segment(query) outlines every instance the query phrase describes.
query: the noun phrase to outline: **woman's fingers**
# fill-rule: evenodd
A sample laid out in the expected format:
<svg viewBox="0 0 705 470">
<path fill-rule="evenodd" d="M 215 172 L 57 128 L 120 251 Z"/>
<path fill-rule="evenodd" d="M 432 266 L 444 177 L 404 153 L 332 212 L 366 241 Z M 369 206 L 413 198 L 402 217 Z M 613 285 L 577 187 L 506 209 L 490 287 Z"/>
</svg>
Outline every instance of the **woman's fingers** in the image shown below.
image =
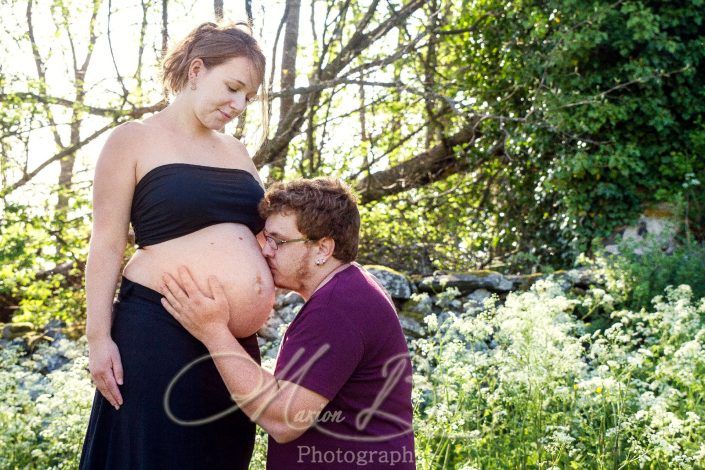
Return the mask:
<svg viewBox="0 0 705 470">
<path fill-rule="evenodd" d="M 96 386 L 105 399 L 114 407 L 115 407 L 117 410 L 122 403 L 122 400 L 116 385 L 112 377 L 108 378 L 108 374 L 103 374 L 96 379 L 95 380 Z"/>
<path fill-rule="evenodd" d="M 101 394 L 105 399 L 109 401 L 112 406 L 115 406 L 115 403 L 113 403 L 113 399 L 102 377 L 103 376 L 93 376 L 93 381 L 96 387 Z"/>
<path fill-rule="evenodd" d="M 123 371 L 119 351 L 116 344 L 111 340 L 89 344 L 90 349 L 89 356 L 89 368 L 94 384 L 103 397 L 113 406 L 117 409 L 124 403 L 119 389 L 118 384 L 122 385 L 123 377 Z"/>
<path fill-rule="evenodd" d="M 105 379 L 106 385 L 109 392 L 112 397 L 114 405 L 116 404 L 118 408 L 123 403 L 120 391 L 114 377 L 112 373 L 108 373 Z"/>
<path fill-rule="evenodd" d="M 120 355 L 117 351 L 112 358 L 112 365 L 114 377 L 118 385 L 123 385 L 124 375 Z"/>
</svg>

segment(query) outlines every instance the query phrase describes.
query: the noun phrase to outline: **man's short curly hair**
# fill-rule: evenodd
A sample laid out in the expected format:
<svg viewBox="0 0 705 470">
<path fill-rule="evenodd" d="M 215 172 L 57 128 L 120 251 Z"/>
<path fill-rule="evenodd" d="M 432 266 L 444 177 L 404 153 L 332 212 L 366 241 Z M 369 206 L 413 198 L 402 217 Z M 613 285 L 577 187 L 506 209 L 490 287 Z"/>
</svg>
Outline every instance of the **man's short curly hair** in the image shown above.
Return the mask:
<svg viewBox="0 0 705 470">
<path fill-rule="evenodd" d="M 306 238 L 315 239 L 330 237 L 335 241 L 334 257 L 343 262 L 353 262 L 357 256 L 359 239 L 360 217 L 355 196 L 347 185 L 339 179 L 330 177 L 320 177 L 312 179 L 298 179 L 286 182 L 275 183 L 269 188 L 259 206 L 260 215 L 264 218 L 276 213 L 295 213 L 297 228 Z"/>
</svg>

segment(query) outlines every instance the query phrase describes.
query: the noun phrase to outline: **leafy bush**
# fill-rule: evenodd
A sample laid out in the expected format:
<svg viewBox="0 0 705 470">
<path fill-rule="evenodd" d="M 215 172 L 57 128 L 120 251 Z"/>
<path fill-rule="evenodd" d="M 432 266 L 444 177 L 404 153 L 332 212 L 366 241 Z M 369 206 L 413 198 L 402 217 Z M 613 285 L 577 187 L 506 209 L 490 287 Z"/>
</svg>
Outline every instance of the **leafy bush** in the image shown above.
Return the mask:
<svg viewBox="0 0 705 470">
<path fill-rule="evenodd" d="M 0 321 L 26 321 L 34 323 L 38 327 L 43 327 L 51 318 L 70 322 L 83 319 L 85 314 L 85 293 L 83 287 L 83 268 L 85 263 L 89 230 L 86 199 L 75 194 L 69 213 L 56 214 L 47 207 L 31 207 L 20 204 L 9 204 L 4 207 L 3 216 L 0 220 Z"/>
<path fill-rule="evenodd" d="M 581 258 L 583 263 L 597 267 L 605 274 L 610 291 L 626 309 L 636 310 L 650 307 L 652 299 L 662 294 L 667 286 L 690 285 L 695 300 L 705 297 L 705 245 L 693 242 L 675 247 L 671 253 L 664 251 L 657 240 L 647 239 L 646 243 L 638 247 L 631 243 L 621 243 L 619 256 L 602 253 L 592 260 Z"/>
</svg>

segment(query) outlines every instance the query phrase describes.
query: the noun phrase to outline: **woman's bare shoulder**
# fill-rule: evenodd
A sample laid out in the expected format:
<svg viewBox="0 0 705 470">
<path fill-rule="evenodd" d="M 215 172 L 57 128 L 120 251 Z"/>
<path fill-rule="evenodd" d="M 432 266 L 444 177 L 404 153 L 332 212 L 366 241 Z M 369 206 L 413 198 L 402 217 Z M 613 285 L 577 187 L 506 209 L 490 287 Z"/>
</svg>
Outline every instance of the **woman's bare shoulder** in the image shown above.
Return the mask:
<svg viewBox="0 0 705 470">
<path fill-rule="evenodd" d="M 137 159 L 137 157 L 149 142 L 150 127 L 144 123 L 139 121 L 129 121 L 116 126 L 109 134 L 101 152 L 99 159 L 99 164 L 110 162 L 120 163 L 124 166 L 126 163 L 134 165 Z"/>
<path fill-rule="evenodd" d="M 141 140 L 146 139 L 151 130 L 152 133 L 154 131 L 149 128 L 154 127 L 142 121 L 128 121 L 117 126 L 113 129 L 109 137 L 109 139 L 120 141 L 126 141 L 126 143 L 132 142 L 136 139 Z"/>
<path fill-rule="evenodd" d="M 249 159 L 249 154 L 244 144 L 237 138 L 231 135 L 223 133 L 218 133 L 220 139 L 222 143 L 226 145 L 230 150 L 236 152 Z"/>
<path fill-rule="evenodd" d="M 222 134 L 222 138 L 230 152 L 236 160 L 238 166 L 252 173 L 258 181 L 260 180 L 258 171 L 245 145 L 238 139 L 233 136 Z"/>
</svg>

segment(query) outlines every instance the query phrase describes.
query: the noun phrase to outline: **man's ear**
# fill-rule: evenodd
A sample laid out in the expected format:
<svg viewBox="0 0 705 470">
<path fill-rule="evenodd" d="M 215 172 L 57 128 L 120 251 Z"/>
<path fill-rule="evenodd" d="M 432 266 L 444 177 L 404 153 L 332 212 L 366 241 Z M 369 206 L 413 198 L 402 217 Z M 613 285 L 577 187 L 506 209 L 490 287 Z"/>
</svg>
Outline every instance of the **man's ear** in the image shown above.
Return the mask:
<svg viewBox="0 0 705 470">
<path fill-rule="evenodd" d="M 318 241 L 318 255 L 326 259 L 332 257 L 335 250 L 335 241 L 330 237 L 325 237 Z"/>
</svg>

